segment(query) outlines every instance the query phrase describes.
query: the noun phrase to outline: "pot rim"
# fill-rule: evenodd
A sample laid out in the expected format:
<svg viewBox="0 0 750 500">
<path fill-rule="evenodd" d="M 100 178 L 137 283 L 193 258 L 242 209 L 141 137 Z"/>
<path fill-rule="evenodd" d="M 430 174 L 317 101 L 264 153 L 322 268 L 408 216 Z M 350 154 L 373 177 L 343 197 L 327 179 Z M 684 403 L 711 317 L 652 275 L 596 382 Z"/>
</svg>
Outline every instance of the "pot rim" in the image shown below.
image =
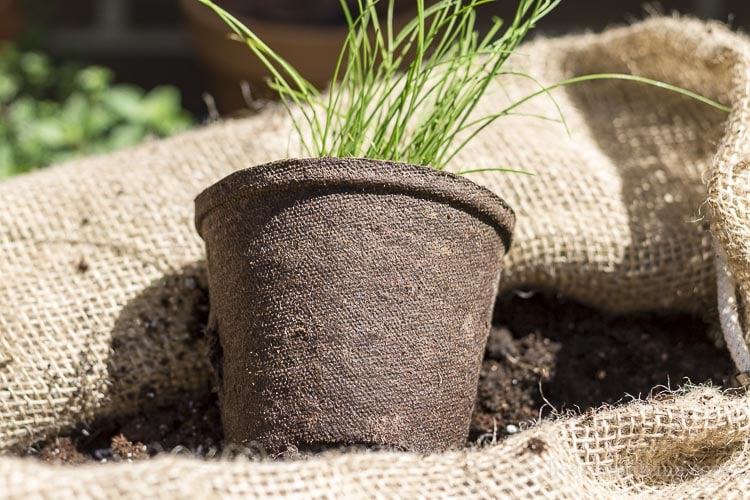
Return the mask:
<svg viewBox="0 0 750 500">
<path fill-rule="evenodd" d="M 464 177 L 448 172 L 412 164 L 364 158 L 319 157 L 285 159 L 243 169 L 230 174 L 201 192 L 195 199 L 195 227 L 202 238 L 202 221 L 208 213 L 237 198 L 253 193 L 276 191 L 280 193 L 292 190 L 312 191 L 316 189 L 348 189 L 360 193 L 398 193 L 448 204 L 457 207 L 489 222 L 501 238 L 506 252 L 510 248 L 515 220 L 515 213 L 505 201 L 488 189 Z M 335 174 L 330 170 L 335 166 Z"/>
</svg>

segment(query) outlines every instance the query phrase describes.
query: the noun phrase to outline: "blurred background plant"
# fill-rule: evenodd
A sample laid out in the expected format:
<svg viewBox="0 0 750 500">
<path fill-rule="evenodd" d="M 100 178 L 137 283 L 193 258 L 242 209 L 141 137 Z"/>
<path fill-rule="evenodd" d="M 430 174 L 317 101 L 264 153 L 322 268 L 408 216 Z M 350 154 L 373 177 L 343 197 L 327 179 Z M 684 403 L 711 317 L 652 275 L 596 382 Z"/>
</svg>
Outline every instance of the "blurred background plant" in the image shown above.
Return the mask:
<svg viewBox="0 0 750 500">
<path fill-rule="evenodd" d="M 70 62 L 55 66 L 45 54 L 32 51 L 24 52 L 17 50 L 12 44 L 0 45 L 0 178 L 6 177 L 74 157 L 110 151 L 139 143 L 149 137 L 163 137 L 191 126 L 192 117 L 181 108 L 179 91 L 171 86 L 159 86 L 147 92 L 137 86 L 113 83 L 113 72 L 100 66 L 80 66 Z"/>
</svg>

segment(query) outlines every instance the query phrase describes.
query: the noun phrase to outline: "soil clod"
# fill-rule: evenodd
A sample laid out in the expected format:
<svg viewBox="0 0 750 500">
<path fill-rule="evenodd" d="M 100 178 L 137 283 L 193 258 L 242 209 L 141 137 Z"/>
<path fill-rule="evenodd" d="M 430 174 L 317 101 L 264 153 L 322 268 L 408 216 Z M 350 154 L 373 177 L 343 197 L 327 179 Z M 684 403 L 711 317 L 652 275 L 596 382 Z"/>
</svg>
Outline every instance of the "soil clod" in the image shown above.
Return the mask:
<svg viewBox="0 0 750 500">
<path fill-rule="evenodd" d="M 77 264 L 76 269 L 78 273 L 82 274 L 86 273 L 89 269 L 90 267 L 87 261 L 83 258 L 81 258 Z"/>
<path fill-rule="evenodd" d="M 53 440 L 41 449 L 38 455 L 39 459 L 51 464 L 67 464 L 72 465 L 85 463 L 88 459 L 77 450 L 70 437 L 61 437 Z"/>
<path fill-rule="evenodd" d="M 148 458 L 147 447 L 142 443 L 138 442 L 134 443 L 128 439 L 123 434 L 119 434 L 112 438 L 112 448 L 113 454 L 123 460 L 130 461 L 138 460 Z"/>
</svg>

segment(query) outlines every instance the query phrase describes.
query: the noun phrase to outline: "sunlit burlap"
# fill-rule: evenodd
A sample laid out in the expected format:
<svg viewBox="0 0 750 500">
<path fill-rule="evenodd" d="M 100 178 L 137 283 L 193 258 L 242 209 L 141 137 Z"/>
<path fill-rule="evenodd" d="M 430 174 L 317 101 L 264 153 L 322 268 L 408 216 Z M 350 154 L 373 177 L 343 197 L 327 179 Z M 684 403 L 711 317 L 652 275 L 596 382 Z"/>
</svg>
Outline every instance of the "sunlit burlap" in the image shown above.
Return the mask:
<svg viewBox="0 0 750 500">
<path fill-rule="evenodd" d="M 557 116 L 550 98 L 542 96 L 487 129 L 450 167 L 455 170 L 502 166 L 532 171 L 534 177 L 486 172 L 469 177 L 503 197 L 517 212 L 517 229 L 501 286 L 552 289 L 608 310 L 678 310 L 712 315 L 714 308 L 713 233 L 723 247 L 745 303 L 750 297 L 750 123 L 750 41 L 717 25 L 677 19 L 653 19 L 633 26 L 592 35 L 538 41 L 521 47 L 512 64 L 546 84 L 589 72 L 624 72 L 648 76 L 688 88 L 733 107 L 729 115 L 672 93 L 633 83 L 609 81 L 576 86 L 553 93 L 571 129 L 569 136 L 560 123 L 526 115 Z M 81 422 L 163 401 L 179 393 L 210 391 L 210 373 L 195 320 L 205 281 L 202 244 L 193 227 L 193 197 L 207 186 L 236 169 L 297 154 L 288 121 L 280 111 L 271 109 L 256 117 L 214 125 L 116 154 L 75 162 L 0 183 L 0 451 L 10 455 Z M 664 496 L 740 496 L 750 489 L 750 402 L 746 397 L 730 399 L 710 388 L 544 424 L 489 448 L 431 456 L 360 453 L 331 455 L 290 463 L 222 462 L 171 456 L 136 464 L 58 468 L 9 456 L 0 459 L 0 495 L 58 497 L 67 493 L 93 497 L 297 494 L 301 496 L 341 495 L 425 496 L 452 495 L 577 497 L 649 492 Z M 485 98 L 479 111 L 494 112 L 537 88 L 530 79 L 507 76 Z"/>
</svg>

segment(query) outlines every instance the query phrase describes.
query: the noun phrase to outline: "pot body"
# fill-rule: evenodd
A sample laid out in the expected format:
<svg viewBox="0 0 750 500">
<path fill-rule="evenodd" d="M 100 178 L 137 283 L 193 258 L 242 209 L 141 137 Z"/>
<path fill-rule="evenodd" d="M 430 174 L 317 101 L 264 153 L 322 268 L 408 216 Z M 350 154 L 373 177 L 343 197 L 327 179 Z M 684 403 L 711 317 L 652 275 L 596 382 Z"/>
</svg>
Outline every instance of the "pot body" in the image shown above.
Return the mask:
<svg viewBox="0 0 750 500">
<path fill-rule="evenodd" d="M 513 227 L 514 215 L 499 197 L 463 178 L 416 166 L 369 160 L 325 158 L 279 162 L 236 172 L 208 189 L 196 199 L 196 225 L 207 246 L 211 312 L 210 325 L 226 441 L 260 446 L 274 453 L 294 446 L 301 449 L 362 444 L 390 446 L 417 451 L 437 451 L 462 446 L 466 439 L 502 261 Z"/>
</svg>

